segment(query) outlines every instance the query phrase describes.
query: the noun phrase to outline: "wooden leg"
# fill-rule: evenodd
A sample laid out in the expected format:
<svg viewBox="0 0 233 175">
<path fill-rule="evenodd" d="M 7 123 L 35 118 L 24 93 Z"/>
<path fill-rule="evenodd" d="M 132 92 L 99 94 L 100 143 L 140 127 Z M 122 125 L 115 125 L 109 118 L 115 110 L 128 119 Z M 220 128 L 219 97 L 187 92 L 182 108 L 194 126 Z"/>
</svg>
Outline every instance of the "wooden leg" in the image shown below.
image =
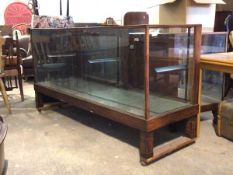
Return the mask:
<svg viewBox="0 0 233 175">
<path fill-rule="evenodd" d="M 221 118 L 221 114 L 219 114 L 217 120 L 217 135 L 220 136 L 221 136 L 221 120 L 222 122 Z"/>
<path fill-rule="evenodd" d="M 140 160 L 142 165 L 146 165 L 147 163 L 147 159 L 154 157 L 153 156 L 153 151 L 154 143 L 153 132 L 148 132 L 140 131 L 140 149 L 139 147 L 140 155 Z"/>
<path fill-rule="evenodd" d="M 19 86 L 21 98 L 21 101 L 24 101 L 24 97 L 23 88 L 23 81 L 21 73 L 21 71 L 19 71 L 18 79 L 19 81 Z"/>
<path fill-rule="evenodd" d="M 197 119 L 196 125 L 197 123 L 197 128 L 196 130 L 197 134 L 196 134 L 198 138 L 200 135 L 200 122 L 201 118 L 200 120 L 201 116 L 200 118 L 201 113 L 202 99 L 202 77 L 203 71 L 204 70 L 200 69 L 199 76 L 199 88 L 198 97 L 199 111 L 196 119 Z"/>
<path fill-rule="evenodd" d="M 221 136 L 221 132 L 222 118 L 222 103 L 220 103 L 218 107 L 217 120 L 217 131 L 216 131 L 218 136 Z"/>
<path fill-rule="evenodd" d="M 213 119 L 213 124 L 216 125 L 217 125 L 218 117 L 218 109 L 214 109 L 213 111 L 212 109 Z"/>
<path fill-rule="evenodd" d="M 36 101 L 36 107 L 39 112 L 41 112 L 41 108 L 42 108 L 44 104 L 43 103 L 43 98 L 41 94 L 35 91 L 35 95 L 36 99 L 35 97 Z"/>
<path fill-rule="evenodd" d="M 5 104 L 7 108 L 9 113 L 11 113 L 11 107 L 9 102 L 8 97 L 6 93 L 5 87 L 1 78 L 0 79 L 0 87 L 1 91 L 4 101 Z"/>
<path fill-rule="evenodd" d="M 190 119 L 187 123 L 189 130 L 186 131 L 187 135 L 191 138 L 185 137 L 187 136 L 182 136 L 160 145 L 154 148 L 154 143 L 153 132 L 145 132 L 141 131 L 140 134 L 140 161 L 142 165 L 147 165 L 178 150 L 191 144 L 195 142 L 195 139 L 192 139 L 192 137 L 196 137 L 196 118 L 198 117 L 193 117 L 191 121 Z M 155 149 L 155 151 L 152 150 Z"/>
<path fill-rule="evenodd" d="M 197 116 L 195 116 L 190 118 L 189 118 L 186 123 L 185 128 L 185 133 L 189 138 L 193 139 L 197 137 Z"/>
</svg>

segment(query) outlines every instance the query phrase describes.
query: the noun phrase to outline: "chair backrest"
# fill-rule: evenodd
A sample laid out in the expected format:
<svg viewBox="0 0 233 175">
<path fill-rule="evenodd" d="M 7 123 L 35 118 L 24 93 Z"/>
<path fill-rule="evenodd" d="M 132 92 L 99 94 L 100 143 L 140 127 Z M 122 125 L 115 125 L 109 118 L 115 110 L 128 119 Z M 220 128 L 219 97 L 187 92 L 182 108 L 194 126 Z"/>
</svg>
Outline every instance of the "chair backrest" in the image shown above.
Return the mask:
<svg viewBox="0 0 233 175">
<path fill-rule="evenodd" d="M 49 59 L 48 61 L 49 47 L 49 38 L 46 36 L 38 36 L 34 41 L 33 39 L 32 46 L 32 50 L 34 54 L 33 55 L 35 56 L 37 64 L 43 64 L 48 63 Z"/>
<path fill-rule="evenodd" d="M 231 42 L 233 39 L 232 40 L 231 36 L 232 38 L 231 31 L 233 31 L 233 13 L 229 15 L 228 15 L 225 20 L 224 23 L 227 33 L 228 31 L 229 41 L 229 46 L 228 51 L 232 51 L 233 49 L 233 43 Z"/>
<path fill-rule="evenodd" d="M 19 45 L 18 39 L 18 35 L 16 33 L 16 38 L 14 41 L 13 37 L 6 37 L 5 40 L 5 44 L 3 47 L 3 54 L 5 54 L 5 58 L 4 75 L 4 83 L 6 90 L 12 90 L 15 88 L 19 88 L 21 97 L 21 100 L 24 101 L 23 86 L 22 76 L 21 67 L 21 61 Z"/>
<path fill-rule="evenodd" d="M 19 49 L 18 37 L 17 36 L 15 41 L 12 37 L 6 37 L 5 40 L 5 44 L 3 46 L 3 55 L 5 55 L 5 68 L 3 69 L 18 69 L 20 66 L 21 62 L 20 58 Z"/>
</svg>

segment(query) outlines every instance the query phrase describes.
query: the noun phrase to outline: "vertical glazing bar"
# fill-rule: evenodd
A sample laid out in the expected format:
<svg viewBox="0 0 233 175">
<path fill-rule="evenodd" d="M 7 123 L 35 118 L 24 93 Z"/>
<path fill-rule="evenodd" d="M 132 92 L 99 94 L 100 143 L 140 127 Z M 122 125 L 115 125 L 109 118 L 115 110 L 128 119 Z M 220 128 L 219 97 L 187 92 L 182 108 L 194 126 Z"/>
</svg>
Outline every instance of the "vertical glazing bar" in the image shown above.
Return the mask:
<svg viewBox="0 0 233 175">
<path fill-rule="evenodd" d="M 194 99 L 193 97 L 192 103 L 195 104 L 199 104 L 199 109 L 197 117 L 197 137 L 199 137 L 200 133 L 200 123 L 201 105 L 201 93 L 202 85 L 201 87 L 202 81 L 201 73 L 200 64 L 201 44 L 201 35 L 202 29 L 201 25 L 199 25 L 194 27 L 194 58 L 195 63 L 194 76 L 195 78 L 193 84 L 192 92 Z"/>
<path fill-rule="evenodd" d="M 120 66 L 119 68 L 120 62 L 119 64 L 120 60 L 120 37 L 117 32 L 117 58 L 116 62 L 117 66 L 117 85 L 119 85 L 120 79 Z"/>
<path fill-rule="evenodd" d="M 148 24 L 145 28 L 145 40 L 144 51 L 145 49 L 144 56 L 144 80 L 145 96 L 145 118 L 146 120 L 149 119 L 150 115 L 150 101 L 149 97 L 150 93 L 149 90 L 149 46 L 150 48 L 149 41 L 149 28 Z"/>
<path fill-rule="evenodd" d="M 199 109 L 197 117 L 197 134 L 196 134 L 198 138 L 200 135 L 200 119 L 201 111 L 202 97 L 202 81 L 203 71 L 201 67 L 200 66 L 199 75 L 199 85 L 198 89 L 199 87 L 198 98 Z"/>
<path fill-rule="evenodd" d="M 186 63 L 186 67 L 187 65 L 186 69 L 187 68 L 185 74 L 185 99 L 187 102 L 188 96 L 188 83 L 189 71 L 187 71 L 189 67 L 190 52 L 190 26 L 188 29 L 187 47 L 187 53 L 186 53 L 187 55 L 186 60 L 187 58 Z"/>
</svg>

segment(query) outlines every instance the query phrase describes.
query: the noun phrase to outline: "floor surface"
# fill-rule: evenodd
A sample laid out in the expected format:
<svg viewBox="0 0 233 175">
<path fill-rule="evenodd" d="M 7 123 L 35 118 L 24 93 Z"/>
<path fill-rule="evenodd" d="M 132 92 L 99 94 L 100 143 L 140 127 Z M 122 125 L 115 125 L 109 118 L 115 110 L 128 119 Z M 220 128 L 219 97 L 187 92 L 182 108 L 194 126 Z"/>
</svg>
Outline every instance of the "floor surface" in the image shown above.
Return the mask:
<svg viewBox="0 0 233 175">
<path fill-rule="evenodd" d="M 25 82 L 24 85 L 25 97 L 25 101 L 21 103 L 18 89 L 9 93 L 13 113 L 9 115 L 0 97 L 0 112 L 8 126 L 8 133 L 5 142 L 5 156 L 8 161 L 8 175 L 106 175 L 172 175 L 233 175 L 233 142 L 221 137 L 217 137 L 212 126 L 212 117 L 210 113 L 206 113 L 202 114 L 201 130 L 201 136 L 197 139 L 196 143 L 166 157 L 148 166 L 144 167 L 139 163 L 138 142 L 138 133 L 137 131 L 73 107 L 67 107 L 60 109 L 48 110 L 40 113 L 35 109 L 33 84 Z"/>
</svg>

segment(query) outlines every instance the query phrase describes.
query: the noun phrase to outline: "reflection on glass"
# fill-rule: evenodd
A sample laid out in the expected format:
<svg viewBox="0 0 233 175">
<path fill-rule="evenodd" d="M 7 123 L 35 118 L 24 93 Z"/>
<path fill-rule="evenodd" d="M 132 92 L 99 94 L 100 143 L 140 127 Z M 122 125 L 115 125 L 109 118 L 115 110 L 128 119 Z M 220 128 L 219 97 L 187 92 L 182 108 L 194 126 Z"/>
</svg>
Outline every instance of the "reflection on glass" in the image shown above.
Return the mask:
<svg viewBox="0 0 233 175">
<path fill-rule="evenodd" d="M 206 70 L 203 71 L 202 84 L 202 103 L 204 104 L 208 104 L 221 101 L 222 96 L 222 91 L 223 85 L 222 87 L 223 79 L 223 75 L 222 73 Z M 222 33 L 220 32 L 218 33 L 212 33 L 202 34 L 202 47 L 201 52 L 202 54 L 206 54 L 224 52 L 226 51 L 226 41 L 227 37 L 226 33 Z"/>
<path fill-rule="evenodd" d="M 36 81 L 40 83 L 41 85 L 59 90 L 73 96 L 77 96 L 124 111 L 134 113 L 140 116 L 144 115 L 145 98 L 144 95 L 144 85 L 135 85 L 134 79 L 139 72 L 133 69 L 135 59 L 132 55 L 131 50 L 134 50 L 136 46 L 131 45 L 132 35 L 142 35 L 136 39 L 139 42 L 143 42 L 144 29 L 134 29 L 95 28 L 81 28 L 70 30 L 66 29 L 56 30 L 51 29 L 45 30 L 32 30 L 32 40 L 34 53 L 36 60 Z M 140 57 L 138 61 L 143 65 L 144 57 Z M 142 43 L 138 51 L 143 52 L 144 47 Z M 139 73 L 143 76 L 143 71 Z"/>
<path fill-rule="evenodd" d="M 151 115 L 162 113 L 182 108 L 186 106 L 190 105 L 190 96 L 189 87 L 191 87 L 192 68 L 193 60 L 193 38 L 191 34 L 193 30 L 189 29 L 179 28 L 174 28 L 169 30 L 162 28 L 156 30 L 156 34 L 154 34 L 155 30 L 153 29 L 150 30 L 150 109 Z M 153 97 L 156 96 L 157 98 Z"/>
</svg>

